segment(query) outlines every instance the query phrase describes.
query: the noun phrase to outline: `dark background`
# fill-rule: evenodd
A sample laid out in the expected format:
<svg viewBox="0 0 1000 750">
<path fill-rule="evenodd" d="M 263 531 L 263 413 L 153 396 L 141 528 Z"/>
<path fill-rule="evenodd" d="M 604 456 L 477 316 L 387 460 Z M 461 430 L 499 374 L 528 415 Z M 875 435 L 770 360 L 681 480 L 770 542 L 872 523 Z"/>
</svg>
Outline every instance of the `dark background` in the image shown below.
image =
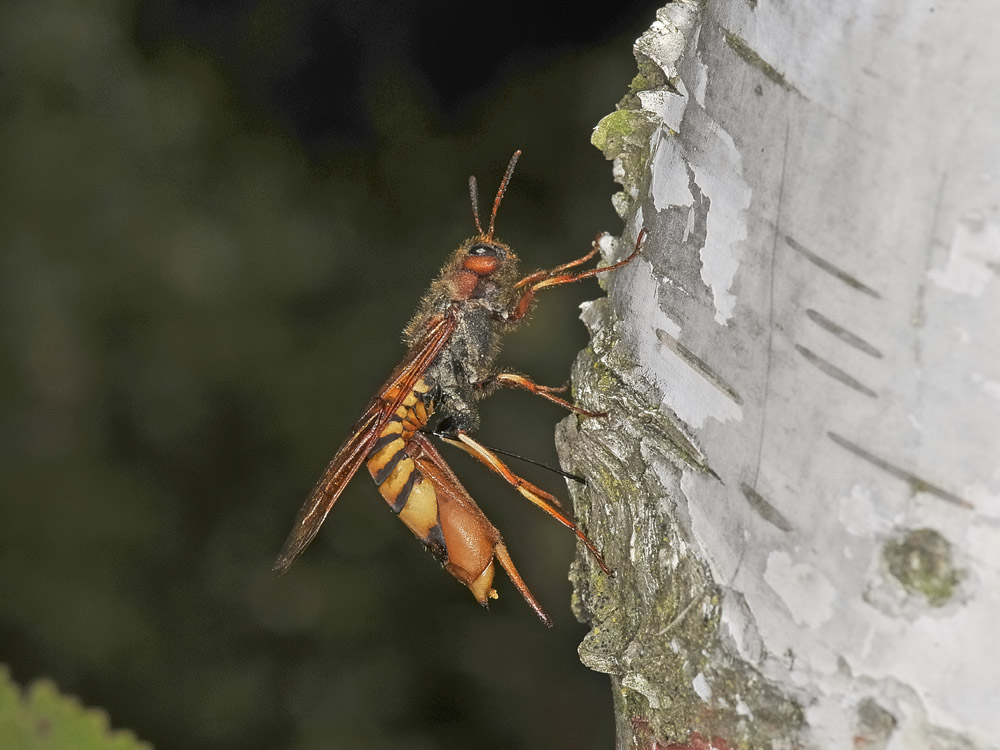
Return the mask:
<svg viewBox="0 0 1000 750">
<path fill-rule="evenodd" d="M 610 166 L 589 143 L 590 130 L 624 93 L 634 70 L 630 41 L 653 20 L 654 3 L 540 3 L 278 2 L 8 0 L 0 5 L 0 655 L 22 684 L 45 675 L 161 748 L 609 748 L 614 741 L 608 680 L 580 666 L 574 648 L 586 630 L 570 614 L 567 570 L 575 539 L 463 454 L 442 450 L 504 536 L 522 574 L 557 624 L 544 629 L 500 572 L 493 611 L 484 612 L 388 511 L 366 475 L 348 487 L 309 552 L 280 580 L 269 571 L 297 509 L 369 397 L 404 351 L 398 334 L 449 251 L 473 231 L 465 181 L 475 172 L 487 206 L 512 151 L 525 151 L 498 219 L 498 235 L 519 253 L 526 271 L 578 257 L 599 230 L 617 231 Z M 560 384 L 586 339 L 576 305 L 600 293 L 594 281 L 542 295 L 531 323 L 508 338 L 502 361 L 544 383 Z M 482 440 L 555 464 L 552 431 L 561 410 L 520 392 L 502 392 L 484 404 Z M 565 497 L 563 479 L 528 469 L 524 474 Z"/>
</svg>

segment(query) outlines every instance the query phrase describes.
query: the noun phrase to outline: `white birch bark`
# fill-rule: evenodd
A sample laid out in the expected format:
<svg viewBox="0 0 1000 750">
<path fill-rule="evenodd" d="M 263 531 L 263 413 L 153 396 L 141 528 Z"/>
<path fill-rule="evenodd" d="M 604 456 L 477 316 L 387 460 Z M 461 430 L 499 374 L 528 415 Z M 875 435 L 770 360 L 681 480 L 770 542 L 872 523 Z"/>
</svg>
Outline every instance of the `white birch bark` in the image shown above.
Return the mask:
<svg viewBox="0 0 1000 750">
<path fill-rule="evenodd" d="M 665 6 L 635 46 L 640 72 L 622 103 L 594 132 L 625 190 L 614 199 L 627 225 L 622 244 L 607 247 L 606 259 L 623 257 L 642 226 L 650 233 L 641 258 L 608 277 L 609 297 L 584 307 L 594 346 L 580 355 L 573 376 L 580 404 L 611 413 L 606 419 L 568 419 L 559 426 L 559 446 L 566 466 L 592 479 L 575 497 L 580 516 L 618 574 L 607 579 L 583 556 L 574 568 L 577 615 L 593 625 L 579 652 L 587 665 L 612 676 L 621 748 L 1000 748 L 1000 102 L 1000 6 L 990 0 L 926 4 L 895 0 L 794 3 L 771 0 L 676 1 Z"/>
</svg>

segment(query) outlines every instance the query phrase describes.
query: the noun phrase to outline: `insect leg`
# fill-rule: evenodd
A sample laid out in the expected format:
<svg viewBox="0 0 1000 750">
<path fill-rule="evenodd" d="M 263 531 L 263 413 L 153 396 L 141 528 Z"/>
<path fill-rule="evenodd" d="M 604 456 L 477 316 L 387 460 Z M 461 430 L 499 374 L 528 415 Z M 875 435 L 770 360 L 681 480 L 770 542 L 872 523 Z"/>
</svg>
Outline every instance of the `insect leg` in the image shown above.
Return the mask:
<svg viewBox="0 0 1000 750">
<path fill-rule="evenodd" d="M 574 529 L 575 525 L 566 513 L 566 509 L 556 497 L 532 484 L 511 471 L 491 449 L 469 437 L 464 431 L 444 432 L 439 431 L 434 434 L 443 441 L 468 453 L 500 476 L 534 504 L 549 513 L 554 508 L 559 510 L 570 522 L 570 527 Z"/>
<path fill-rule="evenodd" d="M 601 417 L 608 415 L 603 412 L 595 412 L 582 409 L 566 400 L 552 394 L 565 391 L 568 386 L 554 387 L 544 386 L 536 383 L 525 377 L 514 373 L 500 372 L 475 385 L 478 389 L 487 389 L 494 384 L 496 385 L 521 388 L 529 391 L 563 407 L 570 411 L 585 417 Z"/>
<path fill-rule="evenodd" d="M 585 255 L 577 259 L 548 270 L 541 270 L 521 279 L 515 284 L 515 288 L 521 287 L 542 279 L 555 275 L 569 269 L 583 264 L 589 261 L 597 255 L 599 251 L 599 242 L 605 233 L 601 233 L 595 239 L 592 244 L 592 249 Z"/>
<path fill-rule="evenodd" d="M 418 432 L 412 436 L 409 449 L 424 478 L 433 486 L 438 508 L 438 516 L 446 546 L 446 570 L 470 589 L 477 600 L 485 606 L 498 595 L 491 587 L 493 578 L 493 557 L 497 559 L 526 602 L 547 627 L 551 627 L 552 623 L 519 574 L 510 557 L 499 532 L 487 518 L 425 435 Z"/>
<path fill-rule="evenodd" d="M 503 478 L 528 500 L 574 532 L 579 539 L 584 543 L 604 572 L 609 575 L 614 575 L 606 563 L 601 553 L 563 507 L 556 497 L 534 485 L 511 471 L 494 453 L 464 432 L 458 432 L 452 437 L 441 436 L 443 440 L 464 450 Z"/>
<path fill-rule="evenodd" d="M 610 265 L 576 273 L 552 275 L 566 267 L 558 267 L 550 271 L 537 273 L 524 278 L 515 284 L 515 288 L 528 286 L 508 316 L 508 321 L 516 321 L 524 317 L 532 302 L 536 292 L 544 288 L 580 281 L 621 267 L 632 261 L 640 251 L 647 233 L 644 228 L 638 235 L 635 248 L 631 254 L 623 260 Z M 583 258 L 566 265 L 572 267 L 581 263 Z"/>
<path fill-rule="evenodd" d="M 540 604 L 534 597 L 519 574 L 503 542 L 499 542 L 494 549 L 494 554 L 515 587 L 540 619 L 548 627 L 552 628 L 552 621 L 542 608 Z"/>
</svg>

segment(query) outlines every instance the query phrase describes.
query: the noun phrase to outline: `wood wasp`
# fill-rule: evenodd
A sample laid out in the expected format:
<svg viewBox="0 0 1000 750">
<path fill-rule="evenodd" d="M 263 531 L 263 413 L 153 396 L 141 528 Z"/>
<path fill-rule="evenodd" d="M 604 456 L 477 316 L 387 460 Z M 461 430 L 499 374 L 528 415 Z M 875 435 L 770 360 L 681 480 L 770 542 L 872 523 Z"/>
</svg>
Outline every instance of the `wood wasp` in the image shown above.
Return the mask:
<svg viewBox="0 0 1000 750">
<path fill-rule="evenodd" d="M 517 256 L 494 236 L 496 215 L 521 152 L 514 152 L 497 192 L 486 232 L 480 222 L 476 177 L 470 177 L 469 188 L 477 234 L 461 243 L 423 297 L 417 312 L 403 332 L 408 351 L 366 407 L 296 517 L 294 526 L 273 568 L 282 574 L 312 541 L 340 493 L 364 463 L 385 501 L 451 575 L 467 587 L 484 607 L 493 597 L 494 561 L 498 561 L 530 607 L 548 627 L 551 621 L 516 570 L 501 536 L 429 440 L 427 426 L 435 412 L 442 418 L 433 434 L 462 449 L 499 475 L 530 501 L 576 533 L 605 573 L 612 574 L 601 553 L 555 497 L 513 473 L 496 453 L 469 435 L 478 425 L 477 402 L 498 387 L 523 388 L 580 415 L 592 418 L 603 415 L 579 408 L 554 394 L 564 390 L 540 385 L 519 374 L 498 370 L 499 338 L 525 318 L 539 290 L 593 277 L 628 264 L 639 252 L 646 231 L 640 232 L 633 253 L 619 263 L 584 271 L 570 271 L 592 260 L 600 252 L 596 239 L 589 254 L 565 264 L 518 278 Z"/>
</svg>

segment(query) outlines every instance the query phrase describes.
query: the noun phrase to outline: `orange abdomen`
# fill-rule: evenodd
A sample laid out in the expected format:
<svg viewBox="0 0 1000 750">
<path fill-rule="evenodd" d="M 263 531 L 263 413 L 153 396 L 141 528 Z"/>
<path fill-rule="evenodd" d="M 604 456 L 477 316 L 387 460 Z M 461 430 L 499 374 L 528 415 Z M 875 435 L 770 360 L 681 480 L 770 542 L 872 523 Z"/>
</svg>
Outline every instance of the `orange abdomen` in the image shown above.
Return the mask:
<svg viewBox="0 0 1000 750">
<path fill-rule="evenodd" d="M 497 546 L 501 544 L 500 534 L 475 503 L 435 450 L 424 433 L 420 432 L 433 412 L 433 404 L 426 396 L 431 387 L 422 379 L 416 384 L 384 427 L 365 463 L 382 496 L 390 507 L 453 576 L 467 586 L 481 605 L 497 595 L 492 588 L 494 572 L 493 561 Z"/>
</svg>

